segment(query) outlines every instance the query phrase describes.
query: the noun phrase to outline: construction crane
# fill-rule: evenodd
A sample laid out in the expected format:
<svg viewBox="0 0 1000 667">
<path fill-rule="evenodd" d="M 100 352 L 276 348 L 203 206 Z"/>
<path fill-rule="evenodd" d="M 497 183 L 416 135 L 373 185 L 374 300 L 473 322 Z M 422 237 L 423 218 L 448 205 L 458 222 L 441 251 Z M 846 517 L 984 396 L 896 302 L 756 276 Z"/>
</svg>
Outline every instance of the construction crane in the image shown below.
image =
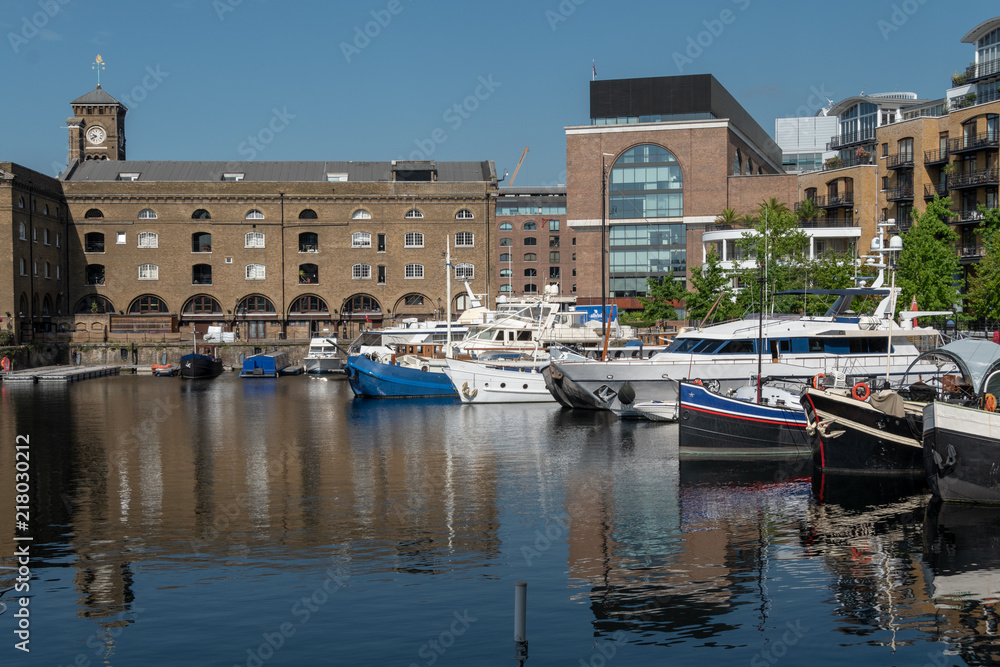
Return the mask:
<svg viewBox="0 0 1000 667">
<path fill-rule="evenodd" d="M 508 184 L 507 183 L 508 187 L 512 186 L 517 174 L 526 154 L 529 150 L 529 147 L 526 147 L 523 152 L 512 175 Z"/>
</svg>

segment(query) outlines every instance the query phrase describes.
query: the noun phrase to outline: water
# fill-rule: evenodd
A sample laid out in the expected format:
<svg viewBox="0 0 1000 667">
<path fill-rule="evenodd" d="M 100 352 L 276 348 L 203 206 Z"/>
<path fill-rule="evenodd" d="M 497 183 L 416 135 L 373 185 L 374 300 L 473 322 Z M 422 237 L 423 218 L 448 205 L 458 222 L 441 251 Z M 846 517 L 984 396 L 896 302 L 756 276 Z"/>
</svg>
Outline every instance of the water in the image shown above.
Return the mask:
<svg viewBox="0 0 1000 667">
<path fill-rule="evenodd" d="M 513 583 L 528 581 L 528 665 L 842 664 L 916 665 L 987 664 L 1000 658 L 994 606 L 1000 585 L 1000 511 L 937 506 L 914 484 L 814 477 L 801 462 L 713 464 L 677 460 L 676 425 L 618 421 L 610 414 L 561 410 L 555 404 L 462 406 L 451 400 L 354 400 L 345 382 L 300 377 L 246 381 L 227 374 L 208 383 L 126 375 L 65 385 L 0 386 L 0 533 L 15 536 L 14 438 L 30 436 L 31 518 L 30 655 L 16 649 L 13 591 L 0 598 L 9 608 L 0 618 L 0 665 L 513 665 Z M 17 543 L 8 539 L 0 564 L 10 567 Z M 0 591 L 14 583 L 10 570 L 0 570 Z"/>
</svg>

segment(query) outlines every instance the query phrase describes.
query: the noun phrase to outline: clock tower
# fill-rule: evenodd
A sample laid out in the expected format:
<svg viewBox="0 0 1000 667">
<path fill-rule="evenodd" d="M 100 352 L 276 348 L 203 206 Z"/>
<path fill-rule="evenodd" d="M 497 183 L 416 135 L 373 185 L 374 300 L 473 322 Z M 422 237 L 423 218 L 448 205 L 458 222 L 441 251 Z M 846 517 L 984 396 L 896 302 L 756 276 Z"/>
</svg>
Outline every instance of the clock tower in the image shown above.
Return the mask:
<svg viewBox="0 0 1000 667">
<path fill-rule="evenodd" d="M 98 85 L 96 89 L 72 101 L 74 116 L 67 119 L 69 130 L 69 163 L 87 160 L 125 160 L 125 116 L 128 109 L 105 91 Z"/>
</svg>

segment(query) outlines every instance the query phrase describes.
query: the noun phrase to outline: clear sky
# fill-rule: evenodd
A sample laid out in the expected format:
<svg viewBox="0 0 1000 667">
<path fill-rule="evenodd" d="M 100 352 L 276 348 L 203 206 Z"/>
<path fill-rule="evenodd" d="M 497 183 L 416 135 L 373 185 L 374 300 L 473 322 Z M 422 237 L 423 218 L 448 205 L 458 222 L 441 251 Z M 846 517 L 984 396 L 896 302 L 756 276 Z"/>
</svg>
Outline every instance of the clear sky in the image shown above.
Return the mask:
<svg viewBox="0 0 1000 667">
<path fill-rule="evenodd" d="M 525 146 L 529 148 L 515 185 L 552 185 L 565 182 L 565 126 L 587 124 L 593 62 L 601 79 L 712 73 L 773 137 L 775 117 L 812 114 L 825 95 L 836 100 L 862 92 L 911 91 L 924 98 L 943 97 L 951 75 L 973 60 L 973 47 L 959 41 L 977 23 L 1000 14 L 1000 4 L 984 0 L 842 0 L 835 2 L 732 0 L 610 2 L 598 0 L 510 0 L 503 2 L 404 0 L 363 0 L 354 2 L 253 0 L 5 0 L 0 20 L 5 91 L 0 104 L 0 160 L 16 162 L 50 175 L 66 164 L 69 101 L 94 89 L 98 74 L 91 66 L 99 53 L 106 64 L 101 87 L 127 105 L 127 157 L 142 160 L 494 160 L 499 173 L 513 171 Z"/>
</svg>

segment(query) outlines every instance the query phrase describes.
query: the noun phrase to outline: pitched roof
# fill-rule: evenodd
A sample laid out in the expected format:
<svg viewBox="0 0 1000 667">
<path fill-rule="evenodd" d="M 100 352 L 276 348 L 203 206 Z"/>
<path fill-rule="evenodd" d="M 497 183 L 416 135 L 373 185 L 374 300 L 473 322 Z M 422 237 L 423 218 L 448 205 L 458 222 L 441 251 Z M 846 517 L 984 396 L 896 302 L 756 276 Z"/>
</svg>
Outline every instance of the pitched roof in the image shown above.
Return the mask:
<svg viewBox="0 0 1000 667">
<path fill-rule="evenodd" d="M 96 89 L 72 101 L 71 104 L 112 104 L 124 106 L 117 100 L 101 88 L 99 84 Z"/>
</svg>

